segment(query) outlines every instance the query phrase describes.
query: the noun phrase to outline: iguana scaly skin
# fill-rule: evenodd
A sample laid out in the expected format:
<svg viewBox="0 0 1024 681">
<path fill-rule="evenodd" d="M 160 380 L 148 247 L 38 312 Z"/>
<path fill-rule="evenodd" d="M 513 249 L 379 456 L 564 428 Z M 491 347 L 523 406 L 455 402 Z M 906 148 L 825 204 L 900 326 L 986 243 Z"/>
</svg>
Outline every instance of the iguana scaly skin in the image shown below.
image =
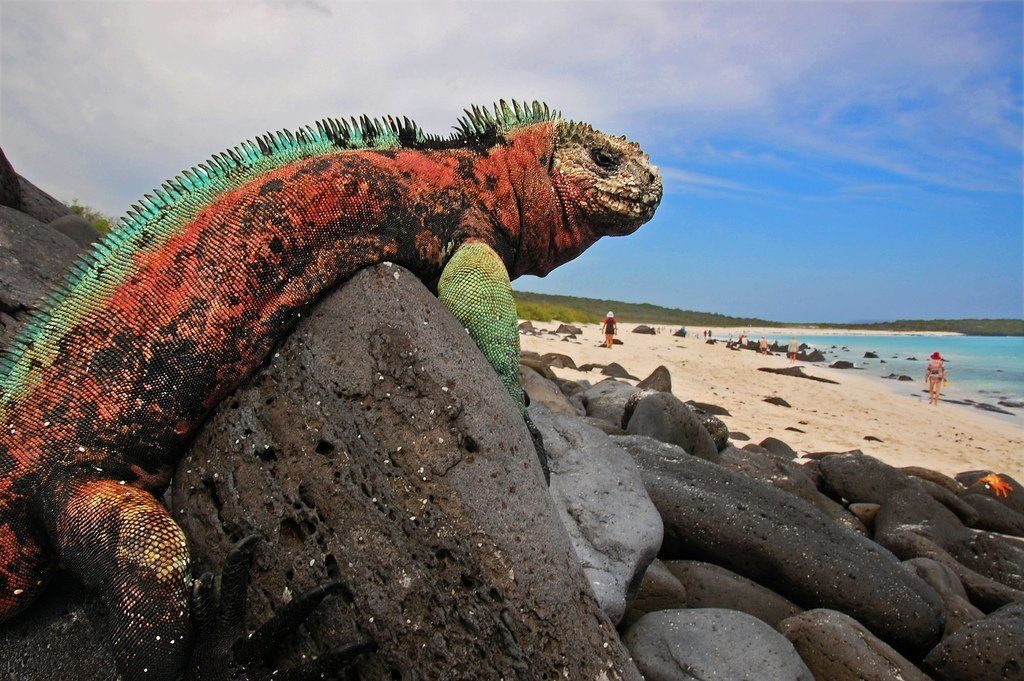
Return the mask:
<svg viewBox="0 0 1024 681">
<path fill-rule="evenodd" d="M 111 643 L 123 678 L 175 679 L 185 671 L 195 640 L 189 554 L 185 536 L 158 499 L 195 432 L 213 408 L 260 365 L 299 315 L 326 292 L 363 267 L 387 260 L 406 267 L 431 286 L 465 326 L 522 409 L 523 397 L 517 382 L 519 343 L 509 280 L 526 273 L 540 275 L 573 258 L 604 234 L 628 234 L 652 217 L 662 193 L 659 174 L 636 144 L 563 119 L 544 105 L 500 104 L 491 110 L 473 107 L 448 139 L 427 135 L 408 119 L 325 121 L 293 133 L 280 131 L 240 145 L 176 177 L 134 206 L 118 227 L 71 267 L 65 285 L 48 299 L 48 309 L 25 326 L 0 363 L 0 623 L 35 600 L 58 562 L 99 593 L 109 610 Z"/>
</svg>

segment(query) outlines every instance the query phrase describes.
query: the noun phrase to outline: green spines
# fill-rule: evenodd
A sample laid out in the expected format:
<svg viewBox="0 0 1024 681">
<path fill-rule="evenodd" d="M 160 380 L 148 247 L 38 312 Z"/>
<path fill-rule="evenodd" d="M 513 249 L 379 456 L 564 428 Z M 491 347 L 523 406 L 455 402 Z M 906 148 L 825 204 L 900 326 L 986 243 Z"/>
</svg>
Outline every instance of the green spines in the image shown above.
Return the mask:
<svg viewBox="0 0 1024 681">
<path fill-rule="evenodd" d="M 530 104 L 513 100 L 510 106 L 504 99 L 492 105 L 492 110 L 485 107 L 474 106 L 464 111 L 465 116 L 459 119 L 455 128 L 456 132 L 452 139 L 459 139 L 469 141 L 486 138 L 490 135 L 499 135 L 517 128 L 542 122 L 560 120 L 561 116 L 559 111 L 549 109 L 547 105 L 537 101 Z"/>
<path fill-rule="evenodd" d="M 160 187 L 133 204 L 112 230 L 69 266 L 64 283 L 45 299 L 47 309 L 31 313 L 21 331 L 0 355 L 0 396 L 6 406 L 30 388 L 55 356 L 58 341 L 81 319 L 98 307 L 136 269 L 136 255 L 160 249 L 221 193 L 241 186 L 290 163 L 343 150 L 413 148 L 454 148 L 535 123 L 560 119 L 560 114 L 540 102 L 508 104 L 503 100 L 493 105 L 493 111 L 474 105 L 448 138 L 426 134 L 408 117 L 324 119 L 293 133 L 287 130 L 264 134 L 228 149 L 162 183 Z"/>
</svg>

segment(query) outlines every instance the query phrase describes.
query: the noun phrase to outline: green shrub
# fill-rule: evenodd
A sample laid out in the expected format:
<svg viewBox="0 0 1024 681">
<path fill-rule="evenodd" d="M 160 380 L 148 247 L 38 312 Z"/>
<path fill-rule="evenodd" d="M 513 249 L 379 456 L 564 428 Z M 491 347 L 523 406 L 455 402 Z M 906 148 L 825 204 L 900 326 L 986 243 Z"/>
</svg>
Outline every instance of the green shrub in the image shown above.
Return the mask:
<svg viewBox="0 0 1024 681">
<path fill-rule="evenodd" d="M 72 200 L 69 206 L 72 212 L 84 218 L 101 234 L 105 234 L 113 228 L 116 223 L 115 219 L 103 214 L 97 210 L 79 203 L 77 198 Z"/>
<path fill-rule="evenodd" d="M 596 323 L 602 321 L 598 316 L 570 307 L 535 301 L 525 301 L 517 299 L 516 301 L 518 318 L 536 321 L 558 321 L 568 323 Z"/>
</svg>

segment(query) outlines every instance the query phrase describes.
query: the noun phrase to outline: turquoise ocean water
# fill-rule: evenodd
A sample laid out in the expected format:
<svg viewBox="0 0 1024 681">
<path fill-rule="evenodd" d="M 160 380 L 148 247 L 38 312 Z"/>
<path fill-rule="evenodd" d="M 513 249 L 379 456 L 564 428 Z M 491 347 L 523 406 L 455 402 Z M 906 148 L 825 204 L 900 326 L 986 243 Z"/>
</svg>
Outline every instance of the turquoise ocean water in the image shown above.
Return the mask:
<svg viewBox="0 0 1024 681">
<path fill-rule="evenodd" d="M 822 335 L 797 337 L 799 341 L 820 349 L 827 357 L 826 366 L 836 360 L 847 360 L 870 375 L 883 377 L 893 373 L 911 376 L 915 381 L 896 383 L 893 387 L 908 394 L 918 394 L 924 388 L 923 375 L 930 355 L 937 350 L 945 360 L 949 384 L 943 395 L 956 399 L 969 399 L 995 405 L 1001 400 L 1024 401 L 1024 337 L 934 336 L 902 335 Z M 784 345 L 788 344 L 791 333 L 767 337 Z M 1006 411 L 1024 415 L 1024 409 L 1003 406 Z M 875 352 L 879 359 L 864 359 L 865 352 Z"/>
</svg>

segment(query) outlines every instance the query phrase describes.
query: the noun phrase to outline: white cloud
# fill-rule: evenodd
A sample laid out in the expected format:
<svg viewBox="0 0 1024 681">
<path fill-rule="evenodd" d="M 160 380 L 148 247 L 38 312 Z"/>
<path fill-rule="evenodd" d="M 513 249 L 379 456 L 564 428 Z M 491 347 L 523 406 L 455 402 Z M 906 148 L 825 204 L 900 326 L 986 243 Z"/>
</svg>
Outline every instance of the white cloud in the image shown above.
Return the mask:
<svg viewBox="0 0 1024 681">
<path fill-rule="evenodd" d="M 326 116 L 397 113 L 409 115 L 430 131 L 445 132 L 465 105 L 505 97 L 537 97 L 561 109 L 569 116 L 670 149 L 679 139 L 706 140 L 714 136 L 738 135 L 807 156 L 846 159 L 916 181 L 973 189 L 1019 187 L 1020 113 L 1019 75 L 1007 74 L 1008 51 L 1019 50 L 1019 41 L 992 40 L 979 7 L 928 3 L 791 4 L 601 3 L 436 3 L 218 2 L 4 2 L 0 4 L 0 129 L 9 158 L 27 176 L 61 197 L 79 196 L 113 213 L 184 166 L 267 129 L 298 126 Z"/>
</svg>

